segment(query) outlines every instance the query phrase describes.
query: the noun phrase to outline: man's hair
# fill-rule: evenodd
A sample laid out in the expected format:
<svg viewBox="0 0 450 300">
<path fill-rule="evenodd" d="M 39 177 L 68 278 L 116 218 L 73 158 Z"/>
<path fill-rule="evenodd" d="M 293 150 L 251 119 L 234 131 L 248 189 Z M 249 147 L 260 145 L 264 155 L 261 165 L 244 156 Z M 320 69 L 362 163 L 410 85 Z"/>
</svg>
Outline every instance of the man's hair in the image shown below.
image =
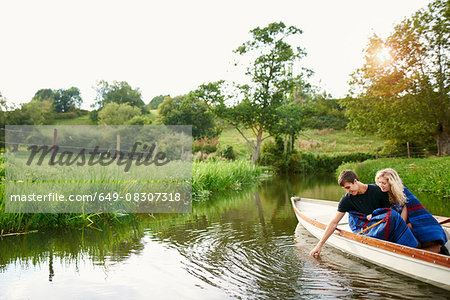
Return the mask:
<svg viewBox="0 0 450 300">
<path fill-rule="evenodd" d="M 343 170 L 340 174 L 338 178 L 338 184 L 343 187 L 345 183 L 345 182 L 354 183 L 355 179 L 359 181 L 358 177 L 357 177 L 356 173 L 351 170 Z"/>
</svg>

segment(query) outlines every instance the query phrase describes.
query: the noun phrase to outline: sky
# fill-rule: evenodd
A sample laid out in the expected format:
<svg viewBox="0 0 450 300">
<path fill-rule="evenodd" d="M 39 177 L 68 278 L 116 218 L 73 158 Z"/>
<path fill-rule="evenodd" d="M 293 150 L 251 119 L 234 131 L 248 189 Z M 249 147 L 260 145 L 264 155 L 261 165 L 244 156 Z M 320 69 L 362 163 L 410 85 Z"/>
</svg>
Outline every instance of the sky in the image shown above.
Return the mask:
<svg viewBox="0 0 450 300">
<path fill-rule="evenodd" d="M 94 87 L 99 80 L 114 81 L 126 81 L 134 88 L 139 88 L 146 104 L 155 96 L 169 94 L 173 96 L 185 94 L 202 84 L 222 79 L 239 82 L 245 80 L 243 72 L 233 66 L 236 56 L 232 51 L 251 38 L 249 31 L 257 26 L 264 27 L 270 23 L 282 21 L 288 26 L 293 25 L 304 31 L 298 41 L 308 54 L 301 62 L 303 66 L 310 68 L 315 72 L 311 82 L 336 98 L 345 96 L 348 90 L 349 75 L 363 64 L 363 51 L 373 33 L 384 38 L 391 33 L 394 26 L 428 4 L 430 0 L 298 0 L 294 1 L 238 0 L 219 1 L 211 0 L 128 0 L 124 1 L 112 0 L 22 0 L 12 1 L 0 0 L 0 92 L 11 105 L 30 101 L 36 91 L 43 88 L 64 89 L 74 86 L 81 90 L 83 101 L 82 108 L 89 109 L 96 96 Z"/>
</svg>

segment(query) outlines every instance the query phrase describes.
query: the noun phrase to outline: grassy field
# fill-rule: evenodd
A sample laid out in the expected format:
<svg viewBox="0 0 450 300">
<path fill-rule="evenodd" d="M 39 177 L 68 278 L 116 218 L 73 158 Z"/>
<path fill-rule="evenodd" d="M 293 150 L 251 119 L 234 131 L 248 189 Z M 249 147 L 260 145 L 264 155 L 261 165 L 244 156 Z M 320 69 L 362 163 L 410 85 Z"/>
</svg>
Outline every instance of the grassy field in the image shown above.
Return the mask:
<svg viewBox="0 0 450 300">
<path fill-rule="evenodd" d="M 302 151 L 317 154 L 338 154 L 358 152 L 365 153 L 375 153 L 377 148 L 382 148 L 384 141 L 376 136 L 368 135 L 365 136 L 356 134 L 349 131 L 343 130 L 323 129 L 325 130 L 306 130 L 301 132 L 300 136 L 295 143 L 295 147 Z M 253 151 L 251 147 L 237 130 L 233 128 L 225 128 L 219 138 L 219 147 L 224 147 L 227 145 L 231 145 L 236 153 L 236 156 L 241 159 L 250 159 Z M 250 138 L 252 133 L 250 129 L 242 130 L 250 141 L 255 141 L 255 138 Z"/>
<path fill-rule="evenodd" d="M 300 136 L 296 141 L 295 146 L 299 149 L 305 152 L 311 152 L 317 154 L 335 154 L 359 152 L 364 153 L 375 153 L 377 148 L 382 148 L 384 141 L 378 137 L 373 135 L 362 135 L 356 134 L 348 130 L 342 130 L 324 129 L 322 130 L 306 130 L 301 132 Z"/>
<path fill-rule="evenodd" d="M 70 119 L 55 119 L 52 123 L 52 125 L 95 125 L 95 124 L 89 117 L 89 115 L 85 115 Z"/>
<path fill-rule="evenodd" d="M 375 153 L 377 148 L 382 148 L 384 141 L 378 137 L 373 135 L 362 135 L 356 134 L 348 130 L 335 130 L 331 129 L 317 130 L 308 129 L 301 132 L 295 143 L 295 147 L 301 151 L 308 152 L 315 154 L 337 154 L 358 152 L 367 153 Z M 232 146 L 235 152 L 237 159 L 251 159 L 253 151 L 251 147 L 237 130 L 231 127 L 225 127 L 219 138 L 219 150 L 224 148 L 228 145 Z M 58 125 L 94 125 L 87 115 L 71 119 L 58 119 L 54 120 L 53 124 Z M 150 110 L 150 118 L 154 124 L 157 124 L 158 110 Z M 250 129 L 242 130 L 247 138 L 251 141 L 256 141 Z"/>
</svg>

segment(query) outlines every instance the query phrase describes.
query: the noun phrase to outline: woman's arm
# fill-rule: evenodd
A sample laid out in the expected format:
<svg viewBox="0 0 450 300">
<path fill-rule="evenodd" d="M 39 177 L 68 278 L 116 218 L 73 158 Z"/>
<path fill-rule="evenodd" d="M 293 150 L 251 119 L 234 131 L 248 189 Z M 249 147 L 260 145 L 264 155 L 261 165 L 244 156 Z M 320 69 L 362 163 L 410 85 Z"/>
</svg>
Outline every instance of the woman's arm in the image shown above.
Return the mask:
<svg viewBox="0 0 450 300">
<path fill-rule="evenodd" d="M 406 224 L 407 222 L 408 216 L 407 207 L 408 206 L 404 205 L 401 212 L 401 216 L 405 222 Z"/>
<path fill-rule="evenodd" d="M 406 220 L 408 220 L 408 216 L 407 207 L 408 206 L 404 205 L 402 210 L 401 215 L 402 218 L 410 229 L 411 231 L 413 230 L 412 226 L 413 225 Z"/>
</svg>

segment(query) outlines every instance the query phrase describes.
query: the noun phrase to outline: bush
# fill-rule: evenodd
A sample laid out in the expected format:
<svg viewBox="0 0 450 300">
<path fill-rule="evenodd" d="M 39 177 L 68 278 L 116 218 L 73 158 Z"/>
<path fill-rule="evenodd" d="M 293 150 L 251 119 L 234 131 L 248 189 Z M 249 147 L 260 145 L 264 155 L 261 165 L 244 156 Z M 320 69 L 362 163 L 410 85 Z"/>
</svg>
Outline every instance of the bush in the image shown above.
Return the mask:
<svg viewBox="0 0 450 300">
<path fill-rule="evenodd" d="M 98 121 L 98 116 L 99 110 L 94 110 L 89 112 L 89 117 L 92 122 L 97 123 Z"/>
<path fill-rule="evenodd" d="M 374 158 L 374 154 L 360 153 L 353 153 L 334 155 L 330 156 L 326 155 L 316 155 L 304 152 L 300 152 L 294 149 L 292 153 L 286 155 L 284 152 L 284 145 L 281 139 L 276 138 L 274 143 L 272 140 L 264 144 L 262 148 L 260 157 L 258 161 L 260 165 L 272 165 L 277 172 L 304 173 L 306 174 L 317 173 L 333 173 L 343 162 L 358 162 Z"/>
<path fill-rule="evenodd" d="M 275 138 L 275 141 L 268 141 L 262 145 L 260 154 L 258 158 L 258 164 L 264 166 L 273 166 L 277 172 L 284 171 L 286 170 L 287 161 L 284 157 L 284 147 L 280 138 Z"/>
<path fill-rule="evenodd" d="M 234 160 L 236 159 L 234 151 L 232 146 L 231 145 L 227 145 L 224 149 L 221 150 L 219 154 L 224 158 L 230 160 Z"/>
<path fill-rule="evenodd" d="M 2 182 L 5 176 L 5 157 L 3 153 L 0 153 L 0 178 Z"/>
<path fill-rule="evenodd" d="M 79 115 L 78 113 L 74 111 L 69 111 L 71 112 L 57 113 L 54 114 L 56 120 L 57 119 L 72 119 L 78 117 Z"/>
<path fill-rule="evenodd" d="M 217 151 L 217 147 L 219 142 L 218 138 L 207 139 L 209 138 L 205 137 L 204 137 L 199 140 L 195 141 L 193 144 L 193 153 L 197 152 L 201 152 L 209 154 Z"/>
<path fill-rule="evenodd" d="M 148 125 L 152 124 L 152 121 L 149 114 L 146 115 L 142 115 L 134 116 L 133 118 L 126 122 L 126 125 Z"/>
</svg>

